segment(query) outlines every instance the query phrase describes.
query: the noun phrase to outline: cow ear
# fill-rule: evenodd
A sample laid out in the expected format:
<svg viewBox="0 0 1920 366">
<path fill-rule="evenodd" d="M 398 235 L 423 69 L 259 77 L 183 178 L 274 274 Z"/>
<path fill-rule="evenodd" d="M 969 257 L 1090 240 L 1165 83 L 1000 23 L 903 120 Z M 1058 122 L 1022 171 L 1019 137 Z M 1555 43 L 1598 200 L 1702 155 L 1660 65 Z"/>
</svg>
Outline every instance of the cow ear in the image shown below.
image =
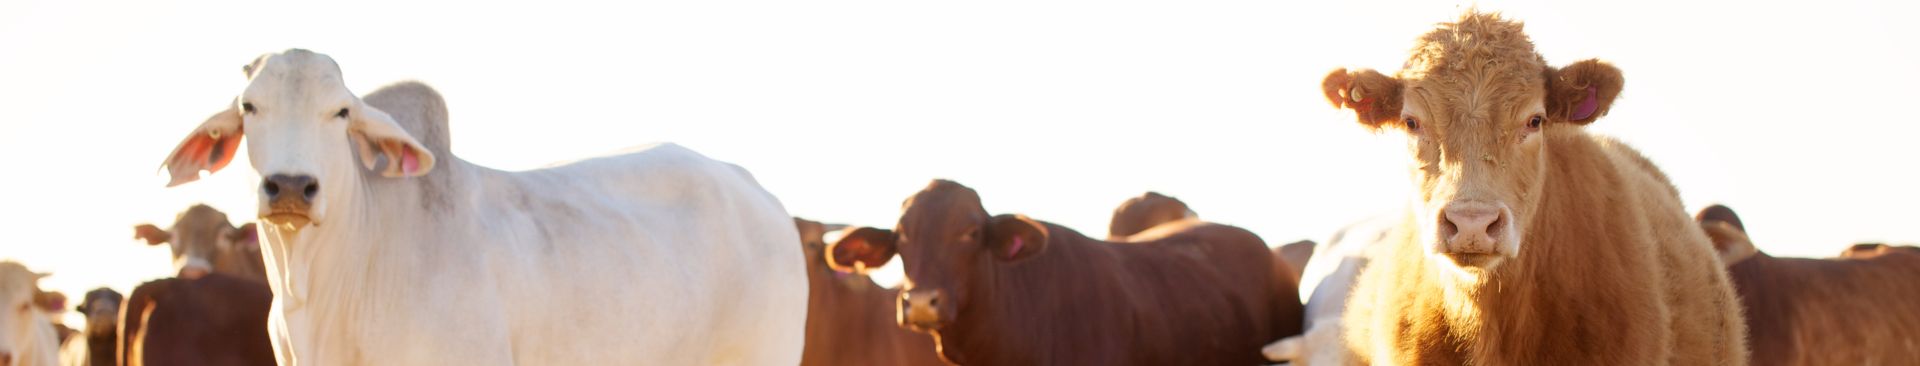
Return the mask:
<svg viewBox="0 0 1920 366">
<path fill-rule="evenodd" d="M 1582 125 L 1590 123 L 1607 114 L 1609 108 L 1624 86 L 1624 80 L 1620 70 L 1610 64 L 1594 59 L 1589 59 L 1571 64 L 1556 70 L 1551 70 L 1547 81 L 1548 91 L 1545 102 L 1547 113 L 1551 120 L 1566 121 Z"/>
<path fill-rule="evenodd" d="M 37 291 L 34 296 L 34 302 L 36 306 L 47 312 L 58 313 L 62 311 L 66 306 L 67 299 L 65 295 L 58 292 L 42 291 Z"/>
<path fill-rule="evenodd" d="M 1342 68 L 1330 72 L 1323 81 L 1323 94 L 1337 108 L 1345 108 L 1353 110 L 1359 123 L 1370 129 L 1378 129 L 1385 123 L 1399 119 L 1401 111 L 1403 82 L 1370 69 L 1352 71 Z"/>
<path fill-rule="evenodd" d="M 377 158 L 384 157 L 387 163 L 381 174 L 386 177 L 412 177 L 425 175 L 433 169 L 436 160 L 433 154 L 397 124 L 390 115 L 357 99 L 350 113 L 351 122 L 350 130 L 364 166 L 369 170 L 376 169 Z"/>
<path fill-rule="evenodd" d="M 866 227 L 861 227 L 852 230 L 826 248 L 827 261 L 830 267 L 837 271 L 849 273 L 864 273 L 869 269 L 884 266 L 897 252 L 896 241 L 893 231 Z"/>
<path fill-rule="evenodd" d="M 246 223 L 240 227 L 232 230 L 228 234 L 229 241 L 234 247 L 256 251 L 258 250 L 258 238 L 257 227 L 255 223 Z"/>
<path fill-rule="evenodd" d="M 236 107 L 230 107 L 211 116 L 184 139 L 177 146 L 163 163 L 163 167 L 171 176 L 168 188 L 198 180 L 200 171 L 217 172 L 228 165 L 243 139 L 242 118 Z"/>
<path fill-rule="evenodd" d="M 1751 242 L 1745 231 L 1744 226 L 1737 213 L 1727 206 L 1717 204 L 1704 208 L 1695 215 L 1695 219 L 1710 240 L 1717 254 L 1725 265 L 1730 266 L 1746 259 L 1758 253 L 1757 249 Z"/>
<path fill-rule="evenodd" d="M 1009 215 L 996 216 L 990 219 L 986 231 L 987 245 L 997 258 L 1009 261 L 1020 261 L 1041 254 L 1047 247 L 1048 233 L 1043 225 L 1022 215 Z"/>
<path fill-rule="evenodd" d="M 803 247 L 813 250 L 817 246 L 824 246 L 824 239 L 826 232 L 825 225 L 817 222 L 794 216 L 793 220 L 799 235 L 800 242 Z"/>
<path fill-rule="evenodd" d="M 143 224 L 135 227 L 135 239 L 143 239 L 150 245 L 157 245 L 169 242 L 171 238 L 171 233 L 150 224 Z"/>
</svg>

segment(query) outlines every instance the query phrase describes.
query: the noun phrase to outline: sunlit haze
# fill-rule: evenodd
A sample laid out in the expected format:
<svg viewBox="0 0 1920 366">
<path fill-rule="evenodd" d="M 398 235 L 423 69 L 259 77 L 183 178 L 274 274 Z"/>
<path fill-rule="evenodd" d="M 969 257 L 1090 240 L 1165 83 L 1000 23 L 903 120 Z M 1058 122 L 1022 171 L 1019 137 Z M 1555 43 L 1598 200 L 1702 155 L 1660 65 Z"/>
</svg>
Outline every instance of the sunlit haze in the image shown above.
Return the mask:
<svg viewBox="0 0 1920 366">
<path fill-rule="evenodd" d="M 903 199 L 938 177 L 975 187 L 992 213 L 1022 213 L 1103 237 L 1111 210 L 1124 199 L 1151 190 L 1182 198 L 1207 220 L 1247 227 L 1275 245 L 1301 239 L 1321 240 L 1348 223 L 1395 209 L 1406 201 L 1405 150 L 1396 133 L 1370 134 L 1320 96 L 1320 79 L 1336 66 L 1397 70 L 1416 36 L 1472 5 L 1442 2 L 1262 1 L 1196 2 L 670 2 L 619 7 L 564 3 L 236 2 L 184 5 L 173 2 L 7 1 L 0 4 L 0 150 L 7 172 L 0 182 L 0 256 L 52 274 L 42 286 L 75 297 L 103 284 L 121 290 L 171 273 L 167 250 L 131 239 L 137 223 L 165 225 L 192 203 L 205 202 L 245 221 L 255 216 L 258 176 L 242 160 L 200 182 L 169 189 L 156 167 L 182 137 L 237 94 L 245 83 L 239 67 L 259 54 L 297 47 L 328 54 L 340 63 L 348 86 L 361 95 L 398 80 L 421 80 L 443 92 L 452 110 L 453 152 L 468 161 L 503 169 L 530 169 L 656 141 L 676 142 L 746 168 L 796 215 L 827 222 L 892 227 Z M 1673 178 L 1690 210 L 1721 202 L 1739 211 L 1759 248 L 1775 255 L 1829 257 L 1855 242 L 1920 243 L 1920 164 L 1915 164 L 1920 122 L 1907 108 L 1920 99 L 1920 1 L 1826 1 L 1800 6 L 1663 1 L 1481 2 L 1478 7 L 1521 20 L 1550 65 L 1600 57 L 1622 68 L 1628 83 L 1611 113 L 1589 129 L 1633 143 Z"/>
</svg>

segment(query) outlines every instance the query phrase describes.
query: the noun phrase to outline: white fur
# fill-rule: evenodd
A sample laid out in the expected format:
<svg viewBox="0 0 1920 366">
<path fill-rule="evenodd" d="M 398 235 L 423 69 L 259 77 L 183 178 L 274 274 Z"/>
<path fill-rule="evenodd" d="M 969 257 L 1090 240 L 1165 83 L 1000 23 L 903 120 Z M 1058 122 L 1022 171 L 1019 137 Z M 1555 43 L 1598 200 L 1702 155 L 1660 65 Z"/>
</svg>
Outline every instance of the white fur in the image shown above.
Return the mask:
<svg viewBox="0 0 1920 366">
<path fill-rule="evenodd" d="M 329 57 L 296 49 L 263 59 L 245 98 L 281 108 L 314 107 L 296 114 L 322 120 L 299 125 L 246 122 L 252 164 L 262 174 L 313 174 L 322 188 L 310 214 L 314 223 L 302 228 L 262 224 L 266 269 L 274 295 L 269 326 L 281 364 L 328 365 L 770 365 L 799 363 L 808 295 L 799 237 L 783 207 L 742 169 L 669 143 L 532 171 L 504 172 L 474 165 L 451 156 L 440 156 L 423 177 L 400 177 L 364 170 L 352 154 L 360 138 L 415 142 L 395 125 L 365 130 L 357 120 L 346 126 L 320 117 L 337 105 L 357 105 L 356 117 L 379 112 L 346 94 Z M 275 67 L 326 68 L 299 72 L 333 75 L 326 83 L 276 85 Z"/>
<path fill-rule="evenodd" d="M 1383 242 L 1404 216 L 1399 214 L 1377 216 L 1350 225 L 1337 232 L 1317 248 L 1303 271 L 1299 289 L 1301 298 L 1306 300 L 1302 335 L 1284 338 L 1263 348 L 1263 352 L 1271 361 L 1291 361 L 1290 365 L 1349 365 L 1357 363 L 1342 342 L 1341 319 L 1352 287 L 1360 271 L 1368 265 L 1367 248 Z"/>
<path fill-rule="evenodd" d="M 12 262 L 0 262 L 0 307 L 0 340 L 0 351 L 12 353 L 11 366 L 53 366 L 57 364 L 59 352 L 57 334 L 47 314 L 35 301 L 35 294 L 39 292 L 36 282 L 45 275 L 32 272 L 22 265 Z"/>
</svg>

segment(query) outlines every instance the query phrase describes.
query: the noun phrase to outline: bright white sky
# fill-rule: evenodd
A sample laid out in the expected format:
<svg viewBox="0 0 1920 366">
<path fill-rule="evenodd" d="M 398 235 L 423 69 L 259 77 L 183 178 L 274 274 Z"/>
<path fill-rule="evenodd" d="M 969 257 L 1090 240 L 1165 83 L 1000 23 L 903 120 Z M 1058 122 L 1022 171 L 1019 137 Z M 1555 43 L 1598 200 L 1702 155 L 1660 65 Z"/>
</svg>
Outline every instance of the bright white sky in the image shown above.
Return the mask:
<svg viewBox="0 0 1920 366">
<path fill-rule="evenodd" d="M 1125 198 L 1153 189 L 1184 199 L 1207 219 L 1251 228 L 1273 244 L 1325 237 L 1344 225 L 1404 203 L 1403 151 L 1395 135 L 1370 135 L 1320 97 L 1320 78 L 1335 66 L 1397 70 L 1413 38 L 1462 10 L 1448 2 L 1268 1 L 1184 2 L 701 2 L 623 7 L 545 2 L 535 5 L 243 2 L 187 5 L 148 1 L 9 1 L 0 4 L 0 165 L 8 171 L 0 182 L 0 255 L 55 274 L 42 284 L 75 297 L 101 284 L 122 290 L 171 271 L 167 251 L 131 240 L 131 227 L 144 221 L 164 225 L 191 203 L 206 202 L 243 219 L 254 213 L 256 176 L 243 161 L 198 183 L 168 190 L 155 168 L 182 137 L 244 86 L 239 66 L 260 54 L 296 46 L 330 54 L 341 64 L 350 87 L 362 94 L 394 81 L 417 78 L 441 89 L 452 107 L 454 152 L 469 161 L 500 168 L 527 169 L 653 141 L 677 142 L 750 169 L 795 215 L 844 224 L 892 226 L 900 201 L 937 176 L 978 188 L 992 213 L 1023 213 L 1101 236 L 1112 208 Z M 1673 176 L 1691 210 L 1719 201 L 1739 209 L 1761 249 L 1777 255 L 1830 256 L 1858 241 L 1920 242 L 1920 165 L 1915 161 L 1920 122 L 1906 107 L 1920 100 L 1919 2 L 1822 1 L 1818 7 L 1643 1 L 1479 4 L 1525 21 L 1539 49 L 1553 65 L 1597 56 L 1617 63 L 1629 80 L 1621 101 L 1591 129 L 1632 142 Z"/>
</svg>

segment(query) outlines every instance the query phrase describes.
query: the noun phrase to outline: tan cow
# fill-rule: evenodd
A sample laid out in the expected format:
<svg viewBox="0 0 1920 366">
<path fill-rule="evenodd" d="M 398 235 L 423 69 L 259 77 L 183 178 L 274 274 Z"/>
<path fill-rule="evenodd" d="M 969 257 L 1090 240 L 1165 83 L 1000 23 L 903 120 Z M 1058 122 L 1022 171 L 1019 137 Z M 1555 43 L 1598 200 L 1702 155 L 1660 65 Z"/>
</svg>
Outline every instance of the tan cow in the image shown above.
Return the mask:
<svg viewBox="0 0 1920 366">
<path fill-rule="evenodd" d="M 1715 205 L 1702 210 L 1696 217 L 1727 264 L 1745 311 L 1754 365 L 1887 365 L 1920 362 L 1920 312 L 1914 311 L 1913 305 L 1920 300 L 1920 248 L 1865 244 L 1850 247 L 1837 259 L 1782 258 L 1770 256 L 1754 247 L 1737 215 L 1726 206 Z"/>
<path fill-rule="evenodd" d="M 805 251 L 810 289 L 805 345 L 801 366 L 878 365 L 914 366 L 919 365 L 944 365 L 938 357 L 932 337 L 903 329 L 896 324 L 896 305 L 899 289 L 879 287 L 864 274 L 834 270 L 826 261 L 824 236 L 827 232 L 844 228 L 839 225 L 830 226 L 800 218 L 794 218 Z"/>
<path fill-rule="evenodd" d="M 1714 257 L 1708 240 L 1681 205 L 1676 190 L 1652 163 L 1624 143 L 1587 133 L 1584 126 L 1605 115 L 1624 83 L 1619 69 L 1598 60 L 1584 60 L 1561 67 L 1548 66 L 1518 22 L 1471 10 L 1454 22 L 1444 23 L 1419 39 L 1403 69 L 1391 77 L 1372 70 L 1335 70 L 1323 82 L 1324 95 L 1337 106 L 1354 110 L 1363 128 L 1404 133 L 1408 142 L 1413 207 L 1389 243 L 1368 254 L 1375 262 L 1360 275 L 1344 316 L 1347 343 L 1365 360 L 1378 364 L 1585 365 L 1745 365 L 1745 331 L 1730 282 Z"/>
<path fill-rule="evenodd" d="M 264 261 L 259 248 L 255 224 L 247 223 L 237 228 L 231 225 L 226 214 L 207 205 L 195 205 L 177 215 L 172 227 L 164 231 L 151 223 L 135 226 L 135 238 L 144 239 L 149 245 L 170 244 L 177 274 L 181 278 L 196 279 L 209 273 L 220 273 L 254 281 L 265 281 Z"/>
</svg>

